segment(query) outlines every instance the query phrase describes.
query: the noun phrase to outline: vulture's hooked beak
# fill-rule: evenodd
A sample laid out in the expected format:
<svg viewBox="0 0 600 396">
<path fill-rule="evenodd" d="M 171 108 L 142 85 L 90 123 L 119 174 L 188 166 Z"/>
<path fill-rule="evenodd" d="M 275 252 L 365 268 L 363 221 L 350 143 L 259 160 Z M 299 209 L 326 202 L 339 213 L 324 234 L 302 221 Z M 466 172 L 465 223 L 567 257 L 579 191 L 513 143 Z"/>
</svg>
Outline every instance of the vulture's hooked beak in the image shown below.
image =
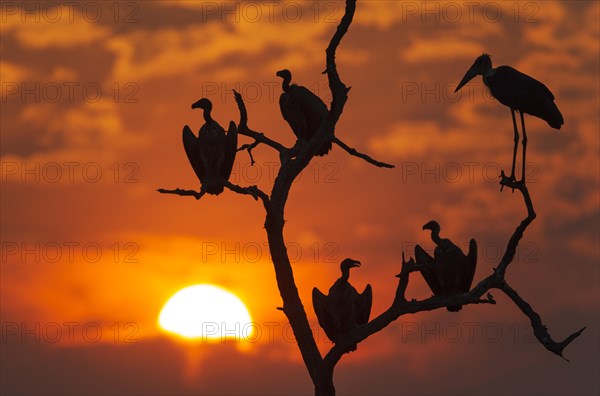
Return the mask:
<svg viewBox="0 0 600 396">
<path fill-rule="evenodd" d="M 205 109 L 211 105 L 209 100 L 205 98 L 202 98 L 191 105 L 191 108 L 193 109 L 202 108 L 200 109 Z"/>
<path fill-rule="evenodd" d="M 434 228 L 436 223 L 435 221 L 431 221 L 423 225 L 422 229 L 425 230 L 429 230 L 433 231 Z"/>
<path fill-rule="evenodd" d="M 356 267 L 361 267 L 361 262 L 359 261 L 353 261 L 351 265 L 350 266 L 351 268 Z"/>
</svg>

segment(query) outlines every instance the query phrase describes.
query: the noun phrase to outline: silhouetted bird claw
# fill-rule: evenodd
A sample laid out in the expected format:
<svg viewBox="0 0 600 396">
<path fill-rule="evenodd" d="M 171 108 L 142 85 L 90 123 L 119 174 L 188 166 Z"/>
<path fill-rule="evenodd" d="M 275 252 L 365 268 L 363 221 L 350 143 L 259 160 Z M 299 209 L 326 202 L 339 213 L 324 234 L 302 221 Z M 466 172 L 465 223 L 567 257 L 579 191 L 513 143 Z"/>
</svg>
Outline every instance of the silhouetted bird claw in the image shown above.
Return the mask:
<svg viewBox="0 0 600 396">
<path fill-rule="evenodd" d="M 500 191 L 503 191 L 504 186 L 507 186 L 511 188 L 513 193 L 514 193 L 514 187 L 510 186 L 513 185 L 517 184 L 517 182 L 516 178 L 513 173 L 510 177 L 506 176 L 503 170 L 501 170 L 501 176 L 500 174 L 501 182 L 500 180 L 501 187 Z"/>
<path fill-rule="evenodd" d="M 502 170 L 501 173 L 501 179 L 500 183 L 501 185 L 501 192 L 505 186 L 511 188 L 513 193 L 515 189 L 520 189 L 526 185 L 524 184 L 526 184 L 524 180 L 516 180 L 516 178 L 514 175 L 510 177 L 506 176 Z"/>
</svg>

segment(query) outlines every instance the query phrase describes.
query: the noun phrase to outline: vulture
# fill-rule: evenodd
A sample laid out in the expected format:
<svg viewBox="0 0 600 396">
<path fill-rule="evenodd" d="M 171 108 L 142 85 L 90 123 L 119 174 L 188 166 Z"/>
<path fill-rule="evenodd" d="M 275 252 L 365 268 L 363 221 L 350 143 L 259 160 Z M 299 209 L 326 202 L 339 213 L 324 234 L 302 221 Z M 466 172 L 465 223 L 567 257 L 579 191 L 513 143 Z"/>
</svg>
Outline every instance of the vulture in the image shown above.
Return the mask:
<svg viewBox="0 0 600 396">
<path fill-rule="evenodd" d="M 348 258 L 343 260 L 340 266 L 342 275 L 331 287 L 327 296 L 314 287 L 312 293 L 313 305 L 319 324 L 324 330 L 328 338 L 334 343 L 358 325 L 366 324 L 369 320 L 372 302 L 372 290 L 369 284 L 360 295 L 353 286 L 348 281 L 351 268 L 362 266 L 360 262 Z M 356 350 L 356 343 L 349 349 L 352 351 Z"/>
<path fill-rule="evenodd" d="M 514 143 L 512 169 L 510 179 L 515 181 L 515 166 L 519 135 L 514 111 L 519 111 L 523 136 L 522 144 L 523 148 L 522 183 L 525 179 L 526 149 L 527 141 L 524 118 L 524 114 L 530 114 L 547 122 L 549 126 L 555 129 L 560 129 L 564 122 L 563 116 L 554 102 L 555 97 L 552 93 L 543 83 L 509 66 L 500 66 L 492 69 L 492 62 L 489 54 L 482 54 L 475 61 L 458 85 L 455 92 L 459 90 L 477 75 L 482 75 L 484 84 L 489 88 L 491 95 L 504 105 L 510 108 L 512 117 L 514 133 Z"/>
<path fill-rule="evenodd" d="M 279 103 L 281 112 L 283 117 L 288 123 L 299 141 L 304 142 L 309 142 L 318 130 L 328 111 L 327 107 L 320 98 L 305 87 L 294 84 L 290 84 L 292 77 L 290 70 L 285 69 L 277 72 L 276 76 L 283 78 L 282 86 L 283 92 L 280 97 Z M 332 149 L 332 144 L 330 141 L 323 144 L 316 153 L 317 156 L 324 156 Z"/>
<path fill-rule="evenodd" d="M 417 264 L 421 267 L 420 272 L 433 293 L 437 296 L 448 296 L 465 293 L 469 291 L 474 277 L 477 261 L 477 245 L 474 239 L 470 239 L 469 251 L 468 255 L 464 255 L 461 249 L 448 239 L 440 238 L 440 225 L 435 221 L 431 221 L 423 226 L 423 230 L 431 230 L 431 237 L 436 246 L 433 258 L 427 253 L 417 244 L 415 248 L 415 255 Z M 451 312 L 457 312 L 461 310 L 461 305 L 449 306 L 446 309 Z"/>
<path fill-rule="evenodd" d="M 214 195 L 219 195 L 224 189 L 224 185 L 230 176 L 237 151 L 237 129 L 234 121 L 230 122 L 228 133 L 211 117 L 212 104 L 209 99 L 203 98 L 192 104 L 192 109 L 198 108 L 203 109 L 204 125 L 200 128 L 197 138 L 186 124 L 183 129 L 183 143 L 186 154 L 195 173 L 201 183 L 201 191 Z"/>
</svg>

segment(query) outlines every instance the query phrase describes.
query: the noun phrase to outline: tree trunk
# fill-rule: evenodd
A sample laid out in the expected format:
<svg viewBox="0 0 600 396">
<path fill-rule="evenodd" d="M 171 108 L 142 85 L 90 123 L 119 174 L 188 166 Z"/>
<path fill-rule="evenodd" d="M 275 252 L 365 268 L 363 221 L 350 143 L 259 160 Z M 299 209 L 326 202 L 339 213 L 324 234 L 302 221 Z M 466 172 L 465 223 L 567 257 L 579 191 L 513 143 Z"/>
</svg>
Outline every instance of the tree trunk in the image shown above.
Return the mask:
<svg viewBox="0 0 600 396">
<path fill-rule="evenodd" d="M 315 383 L 315 396 L 335 396 L 335 388 L 333 385 L 333 368 L 326 365 L 321 365 Z"/>
<path fill-rule="evenodd" d="M 318 382 L 315 386 L 315 396 L 335 396 L 335 390 L 334 385 L 332 380 L 328 380 L 330 381 L 324 381 Z"/>
<path fill-rule="evenodd" d="M 292 267 L 288 257 L 283 236 L 283 204 L 277 210 L 273 210 L 272 206 L 267 212 L 267 216 L 265 224 L 271 256 L 275 270 L 278 288 L 283 301 L 283 311 L 288 319 L 291 326 L 304 362 L 314 384 L 318 375 L 318 369 L 322 361 L 321 356 L 313 336 L 307 316 L 299 296 L 297 288 L 295 284 Z M 322 393 L 325 394 L 334 394 L 332 393 Z M 333 389 L 332 383 L 330 388 Z"/>
</svg>

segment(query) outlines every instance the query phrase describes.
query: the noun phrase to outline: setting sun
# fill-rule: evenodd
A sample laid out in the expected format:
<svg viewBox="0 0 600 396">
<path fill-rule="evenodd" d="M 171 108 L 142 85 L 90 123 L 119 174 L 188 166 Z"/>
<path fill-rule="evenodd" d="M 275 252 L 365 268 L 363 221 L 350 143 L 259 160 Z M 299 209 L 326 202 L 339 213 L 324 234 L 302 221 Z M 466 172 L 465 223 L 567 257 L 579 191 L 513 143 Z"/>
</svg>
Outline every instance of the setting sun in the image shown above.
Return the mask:
<svg viewBox="0 0 600 396">
<path fill-rule="evenodd" d="M 174 294 L 163 307 L 158 318 L 158 324 L 164 331 L 189 339 L 215 340 L 216 339 L 222 340 L 226 338 L 245 339 L 253 334 L 254 328 L 249 312 L 243 302 L 236 296 L 230 292 L 217 286 L 204 284 L 187 287 Z"/>
</svg>

